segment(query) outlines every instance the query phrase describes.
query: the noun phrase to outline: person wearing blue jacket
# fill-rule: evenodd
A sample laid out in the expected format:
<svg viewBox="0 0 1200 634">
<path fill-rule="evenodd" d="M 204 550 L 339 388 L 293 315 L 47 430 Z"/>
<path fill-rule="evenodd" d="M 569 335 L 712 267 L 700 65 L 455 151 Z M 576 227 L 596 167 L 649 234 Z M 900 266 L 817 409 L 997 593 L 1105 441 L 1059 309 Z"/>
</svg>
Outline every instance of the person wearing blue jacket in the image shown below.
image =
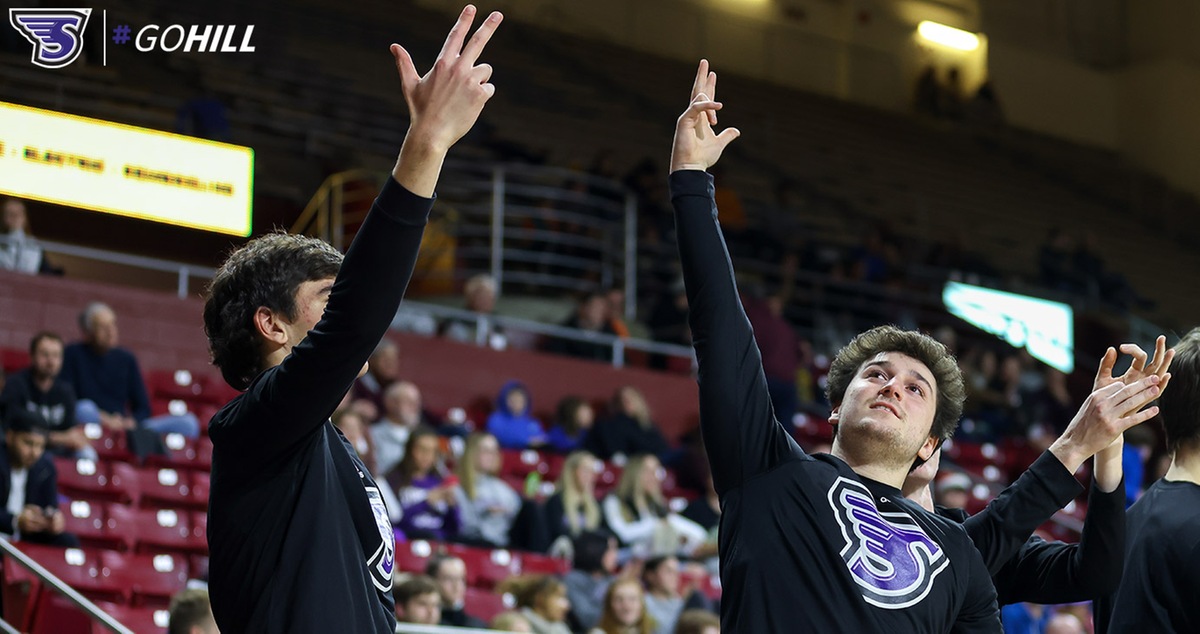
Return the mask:
<svg viewBox="0 0 1200 634">
<path fill-rule="evenodd" d="M 503 448 L 522 449 L 543 446 L 546 442 L 546 435 L 541 423 L 531 415 L 531 399 L 528 388 L 520 381 L 510 380 L 501 387 L 496 399 L 496 408 L 487 420 L 487 431 L 495 436 Z"/>
</svg>

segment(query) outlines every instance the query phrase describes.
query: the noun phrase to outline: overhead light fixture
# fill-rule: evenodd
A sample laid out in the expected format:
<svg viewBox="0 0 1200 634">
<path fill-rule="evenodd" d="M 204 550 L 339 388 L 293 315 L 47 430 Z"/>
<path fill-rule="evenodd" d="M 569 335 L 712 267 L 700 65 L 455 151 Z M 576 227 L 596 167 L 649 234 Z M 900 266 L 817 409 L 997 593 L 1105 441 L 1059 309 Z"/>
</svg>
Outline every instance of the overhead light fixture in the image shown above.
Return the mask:
<svg viewBox="0 0 1200 634">
<path fill-rule="evenodd" d="M 974 33 L 935 22 L 926 20 L 919 23 L 917 31 L 922 37 L 932 42 L 951 48 L 964 51 L 971 51 L 977 49 L 979 45 L 979 37 Z"/>
</svg>

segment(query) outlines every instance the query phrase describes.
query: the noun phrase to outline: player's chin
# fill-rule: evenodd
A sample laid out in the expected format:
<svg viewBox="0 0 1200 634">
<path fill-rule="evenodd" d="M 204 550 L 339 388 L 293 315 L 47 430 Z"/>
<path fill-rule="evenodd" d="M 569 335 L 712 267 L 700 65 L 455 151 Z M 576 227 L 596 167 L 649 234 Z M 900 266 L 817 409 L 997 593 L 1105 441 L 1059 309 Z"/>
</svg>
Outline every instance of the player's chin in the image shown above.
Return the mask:
<svg viewBox="0 0 1200 634">
<path fill-rule="evenodd" d="M 369 369 L 369 362 L 364 362 L 364 363 L 357 376 L 359 379 L 366 375 Z"/>
</svg>

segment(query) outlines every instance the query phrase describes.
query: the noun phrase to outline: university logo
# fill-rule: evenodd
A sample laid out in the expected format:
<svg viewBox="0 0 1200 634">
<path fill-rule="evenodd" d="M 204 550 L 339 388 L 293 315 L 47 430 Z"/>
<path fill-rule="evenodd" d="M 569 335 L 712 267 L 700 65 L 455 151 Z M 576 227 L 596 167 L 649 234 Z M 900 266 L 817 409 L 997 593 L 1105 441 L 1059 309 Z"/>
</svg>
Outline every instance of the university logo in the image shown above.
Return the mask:
<svg viewBox="0 0 1200 634">
<path fill-rule="evenodd" d="M 877 509 L 870 491 L 859 482 L 839 477 L 829 491 L 829 500 L 841 529 L 845 544 L 840 553 L 866 602 L 887 609 L 903 609 L 920 602 L 929 592 L 937 575 L 945 569 L 949 562 L 943 550 L 905 513 L 882 513 Z"/>
<path fill-rule="evenodd" d="M 39 66 L 51 69 L 62 68 L 72 63 L 81 54 L 83 47 L 82 36 L 91 12 L 91 8 L 75 9 L 53 9 L 13 8 L 9 10 L 10 22 L 33 46 L 32 62 Z"/>
<path fill-rule="evenodd" d="M 368 559 L 367 564 L 374 585 L 382 592 L 387 592 L 392 589 L 395 560 L 395 545 L 393 529 L 387 511 L 386 506 L 377 487 L 367 487 L 366 490 L 374 518 L 380 537 L 380 544 Z"/>
</svg>

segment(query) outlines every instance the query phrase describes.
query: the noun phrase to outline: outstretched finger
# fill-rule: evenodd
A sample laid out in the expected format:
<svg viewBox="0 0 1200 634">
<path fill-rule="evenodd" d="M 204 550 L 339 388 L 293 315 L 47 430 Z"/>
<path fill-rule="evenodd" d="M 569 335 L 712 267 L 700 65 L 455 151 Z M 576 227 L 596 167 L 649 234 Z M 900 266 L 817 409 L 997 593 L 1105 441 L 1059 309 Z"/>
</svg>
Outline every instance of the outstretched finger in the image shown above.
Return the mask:
<svg viewBox="0 0 1200 634">
<path fill-rule="evenodd" d="M 1174 348 L 1166 349 L 1166 337 L 1160 335 L 1156 341 L 1154 357 L 1149 364 L 1147 371 L 1157 374 L 1161 376 L 1166 373 L 1174 356 L 1175 352 Z"/>
<path fill-rule="evenodd" d="M 1139 346 L 1135 344 L 1123 344 L 1119 347 L 1122 353 L 1129 354 L 1132 358 L 1130 369 L 1135 372 L 1140 373 L 1144 371 L 1148 356 L 1146 352 Z"/>
<path fill-rule="evenodd" d="M 705 92 L 704 88 L 705 80 L 708 74 L 709 62 L 705 59 L 701 59 L 698 68 L 691 92 L 691 97 L 693 101 L 701 94 Z"/>
<path fill-rule="evenodd" d="M 1117 394 L 1112 397 L 1117 412 L 1132 412 L 1140 409 L 1157 398 L 1161 391 L 1159 385 L 1161 381 L 1156 375 L 1152 375 L 1122 388 Z"/>
<path fill-rule="evenodd" d="M 1109 347 L 1106 350 L 1101 360 L 1094 382 L 1094 389 L 1100 385 L 1101 381 L 1107 380 L 1111 380 L 1112 376 L 1112 372 L 1117 358 L 1117 354 L 1115 348 Z"/>
<path fill-rule="evenodd" d="M 711 71 L 708 74 L 706 81 L 705 92 L 711 100 L 716 101 L 716 73 Z M 717 125 L 717 116 L 715 110 L 713 111 L 709 111 L 708 115 L 710 125 Z"/>
<path fill-rule="evenodd" d="M 439 58 L 451 58 L 456 56 L 461 52 L 465 38 L 476 12 L 476 8 L 472 5 L 468 4 L 464 8 L 457 20 L 455 24 L 450 31 L 439 54 Z"/>
<path fill-rule="evenodd" d="M 407 95 L 411 94 L 411 90 L 419 83 L 420 77 L 409 53 L 400 45 L 395 43 L 391 45 L 390 50 L 393 55 L 400 77 L 403 92 Z"/>
<path fill-rule="evenodd" d="M 496 29 L 503 19 L 503 15 L 498 11 L 493 11 L 483 22 L 468 42 L 462 53 L 463 60 L 473 65 L 486 45 L 490 40 Z"/>
<path fill-rule="evenodd" d="M 1159 411 L 1159 406 L 1152 406 L 1130 414 L 1120 419 L 1119 425 L 1122 432 L 1140 424 L 1158 415 Z"/>
</svg>

